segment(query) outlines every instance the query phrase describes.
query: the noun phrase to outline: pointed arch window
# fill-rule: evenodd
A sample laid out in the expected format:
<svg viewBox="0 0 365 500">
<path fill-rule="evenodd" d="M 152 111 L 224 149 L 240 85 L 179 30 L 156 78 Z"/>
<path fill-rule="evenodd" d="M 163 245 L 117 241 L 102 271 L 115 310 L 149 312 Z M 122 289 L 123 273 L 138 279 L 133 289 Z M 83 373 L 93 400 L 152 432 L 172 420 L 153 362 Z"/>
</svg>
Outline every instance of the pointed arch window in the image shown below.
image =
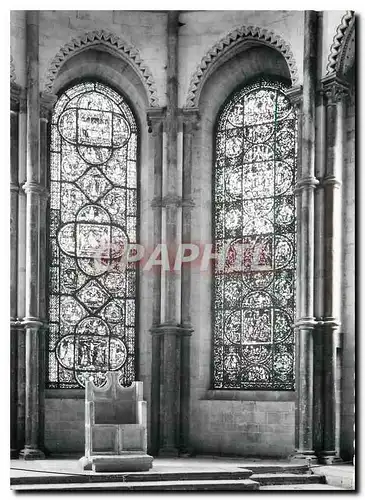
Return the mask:
<svg viewBox="0 0 365 500">
<path fill-rule="evenodd" d="M 128 386 L 135 378 L 135 353 L 137 280 L 135 267 L 129 265 L 123 269 L 121 258 L 127 244 L 137 242 L 137 164 L 138 130 L 132 111 L 123 97 L 107 86 L 98 82 L 83 82 L 67 90 L 59 97 L 53 113 L 51 127 L 49 231 L 49 318 L 47 388 L 72 388 L 83 387 L 87 379 L 92 379 L 96 385 L 104 385 L 106 370 L 117 370 L 121 372 L 121 383 Z"/>
<path fill-rule="evenodd" d="M 296 171 L 297 147 L 297 124 L 295 112 L 285 94 L 286 87 L 282 83 L 261 79 L 234 93 L 224 107 L 217 121 L 215 137 L 215 157 L 213 205 L 214 238 L 217 251 L 225 256 L 221 264 L 216 264 L 214 270 L 213 311 L 213 354 L 212 385 L 214 389 L 294 390 L 294 334 L 293 329 L 295 306 L 295 245 L 296 231 L 294 190 Z"/>
</svg>

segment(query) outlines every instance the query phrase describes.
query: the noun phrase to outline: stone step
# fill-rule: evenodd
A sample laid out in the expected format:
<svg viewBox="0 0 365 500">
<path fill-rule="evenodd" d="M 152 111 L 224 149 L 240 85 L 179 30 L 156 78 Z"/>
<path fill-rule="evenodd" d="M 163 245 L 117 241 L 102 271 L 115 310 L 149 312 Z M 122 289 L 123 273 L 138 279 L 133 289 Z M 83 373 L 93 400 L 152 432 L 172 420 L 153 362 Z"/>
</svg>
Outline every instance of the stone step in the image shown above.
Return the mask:
<svg viewBox="0 0 365 500">
<path fill-rule="evenodd" d="M 304 474 L 310 470 L 308 465 L 274 464 L 276 465 L 270 464 L 271 465 L 248 463 L 242 463 L 239 468 L 243 467 L 243 468 L 251 470 L 254 474 L 273 473 L 283 473 L 300 474 Z"/>
<path fill-rule="evenodd" d="M 105 473 L 81 472 L 77 474 L 57 473 L 40 471 L 37 473 L 34 469 L 31 475 L 26 474 L 11 478 L 10 485 L 50 484 L 72 483 L 131 482 L 176 481 L 217 480 L 242 480 L 250 478 L 252 474 L 252 470 L 242 469 L 235 471 L 224 471 L 217 469 L 216 471 L 164 472 L 155 472 L 151 471 L 143 473 Z"/>
<path fill-rule="evenodd" d="M 259 483 L 248 479 L 242 480 L 196 480 L 174 481 L 151 481 L 118 483 L 114 482 L 86 483 L 64 484 L 51 484 L 13 485 L 12 489 L 16 491 L 104 491 L 193 491 L 232 491 L 259 490 Z"/>
<path fill-rule="evenodd" d="M 274 485 L 260 486 L 259 491 L 290 491 L 294 490 L 297 491 L 306 490 L 317 491 L 336 490 L 344 491 L 345 493 L 346 489 L 326 484 L 290 484 L 288 485 Z"/>
<path fill-rule="evenodd" d="M 253 474 L 249 479 L 259 482 L 260 485 L 283 485 L 306 484 L 322 484 L 326 482 L 324 476 L 317 475 L 311 474 L 303 474 L 281 473 L 274 474 L 270 473 L 265 473 L 261 474 Z"/>
</svg>

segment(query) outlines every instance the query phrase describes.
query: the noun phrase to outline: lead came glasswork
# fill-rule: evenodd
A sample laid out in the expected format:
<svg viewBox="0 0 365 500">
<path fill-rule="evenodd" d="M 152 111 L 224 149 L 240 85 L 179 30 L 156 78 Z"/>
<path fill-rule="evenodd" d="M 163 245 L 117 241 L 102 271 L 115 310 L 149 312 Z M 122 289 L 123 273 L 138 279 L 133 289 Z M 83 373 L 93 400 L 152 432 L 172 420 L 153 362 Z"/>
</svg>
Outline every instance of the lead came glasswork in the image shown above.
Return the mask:
<svg viewBox="0 0 365 500">
<path fill-rule="evenodd" d="M 130 384 L 135 378 L 135 329 L 136 271 L 134 267 L 123 270 L 116 265 L 129 241 L 135 241 L 137 220 L 137 126 L 132 113 L 124 99 L 113 90 L 100 83 L 86 82 L 73 87 L 62 94 L 54 109 L 51 128 L 50 201 L 50 244 L 48 369 L 47 386 L 51 388 L 76 388 L 85 385 L 86 379 L 92 379 L 97 386 L 105 382 L 105 371 L 121 370 L 121 384 Z"/>
<path fill-rule="evenodd" d="M 215 265 L 214 273 L 213 389 L 239 389 L 294 390 L 294 339 L 293 328 L 295 309 L 295 201 L 293 193 L 295 179 L 297 152 L 297 125 L 295 112 L 285 94 L 285 86 L 278 82 L 261 79 L 235 93 L 221 113 L 216 130 L 216 148 L 214 198 L 214 236 L 217 250 L 226 248 L 224 267 Z"/>
</svg>

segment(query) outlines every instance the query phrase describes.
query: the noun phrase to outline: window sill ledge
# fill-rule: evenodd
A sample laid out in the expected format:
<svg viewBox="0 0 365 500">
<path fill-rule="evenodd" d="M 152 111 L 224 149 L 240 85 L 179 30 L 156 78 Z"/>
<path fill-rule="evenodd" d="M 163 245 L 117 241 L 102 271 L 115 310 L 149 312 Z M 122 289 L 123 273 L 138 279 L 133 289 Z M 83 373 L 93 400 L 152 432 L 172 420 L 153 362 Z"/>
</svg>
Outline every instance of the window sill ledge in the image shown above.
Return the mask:
<svg viewBox="0 0 365 500">
<path fill-rule="evenodd" d="M 296 391 L 284 391 L 274 390 L 272 391 L 264 390 L 208 390 L 199 400 L 230 401 L 272 401 L 276 402 L 285 401 L 296 401 Z"/>
</svg>

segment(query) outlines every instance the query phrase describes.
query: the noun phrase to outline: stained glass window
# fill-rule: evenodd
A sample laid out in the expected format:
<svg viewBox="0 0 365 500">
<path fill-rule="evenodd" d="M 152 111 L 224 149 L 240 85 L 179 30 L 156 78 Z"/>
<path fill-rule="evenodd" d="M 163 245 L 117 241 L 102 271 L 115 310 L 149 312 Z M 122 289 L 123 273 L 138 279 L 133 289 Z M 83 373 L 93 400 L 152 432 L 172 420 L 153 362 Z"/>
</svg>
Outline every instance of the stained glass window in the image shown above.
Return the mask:
<svg viewBox="0 0 365 500">
<path fill-rule="evenodd" d="M 51 126 L 49 240 L 50 265 L 49 270 L 49 323 L 47 387 L 52 388 L 72 388 L 83 387 L 86 379 L 91 379 L 99 386 L 105 382 L 105 371 L 116 370 L 121 372 L 120 382 L 124 385 L 130 384 L 135 378 L 136 290 L 136 268 L 131 264 L 120 266 L 127 244 L 136 242 L 137 216 L 137 146 L 138 138 L 136 122 L 130 108 L 124 98 L 109 87 L 97 82 L 86 82 L 72 87 L 61 95 L 54 109 Z"/>
<path fill-rule="evenodd" d="M 296 233 L 294 189 L 296 171 L 297 125 L 295 111 L 285 94 L 285 86 L 280 83 L 262 79 L 236 92 L 225 106 L 219 117 L 216 130 L 216 145 L 214 191 L 214 235 L 217 253 L 224 256 L 214 267 L 213 307 L 214 311 L 213 351 L 213 389 L 243 389 L 294 390 L 294 334 L 293 330 L 295 301 L 295 238 Z"/>
</svg>

